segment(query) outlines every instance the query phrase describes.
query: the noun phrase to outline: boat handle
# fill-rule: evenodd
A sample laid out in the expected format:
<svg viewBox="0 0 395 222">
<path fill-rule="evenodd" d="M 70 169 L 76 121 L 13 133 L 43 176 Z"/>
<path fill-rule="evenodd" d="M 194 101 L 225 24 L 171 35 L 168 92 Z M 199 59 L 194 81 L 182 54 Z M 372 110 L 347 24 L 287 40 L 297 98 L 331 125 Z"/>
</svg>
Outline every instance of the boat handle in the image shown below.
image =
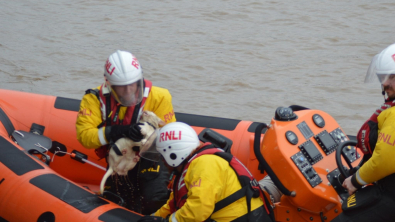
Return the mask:
<svg viewBox="0 0 395 222">
<path fill-rule="evenodd" d="M 267 171 L 267 173 L 270 177 L 273 182 L 277 187 L 284 195 L 291 196 L 296 196 L 296 192 L 294 191 L 290 191 L 283 185 L 274 172 L 268 164 L 260 151 L 261 144 L 260 141 L 261 134 L 263 129 L 267 128 L 267 124 L 263 123 L 258 124 L 258 125 L 255 130 L 254 141 L 254 151 L 256 158 L 257 156 L 258 161 L 263 167 L 263 169 Z"/>
</svg>

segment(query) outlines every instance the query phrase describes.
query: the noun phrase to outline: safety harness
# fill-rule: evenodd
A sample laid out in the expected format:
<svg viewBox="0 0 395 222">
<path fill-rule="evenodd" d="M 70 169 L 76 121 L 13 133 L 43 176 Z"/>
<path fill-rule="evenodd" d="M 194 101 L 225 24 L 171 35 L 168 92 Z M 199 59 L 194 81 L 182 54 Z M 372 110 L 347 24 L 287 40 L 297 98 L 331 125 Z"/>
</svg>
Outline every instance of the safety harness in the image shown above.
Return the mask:
<svg viewBox="0 0 395 222">
<path fill-rule="evenodd" d="M 111 95 L 111 92 L 104 83 L 103 83 L 99 89 L 89 89 L 84 93 L 88 94 L 90 93 L 95 95 L 98 99 L 100 103 L 102 110 L 102 117 L 103 121 L 96 128 L 100 128 L 104 126 L 119 125 L 127 125 L 137 122 L 144 106 L 152 86 L 152 82 L 148 80 L 144 80 L 144 93 L 143 100 L 138 104 L 134 106 L 128 107 L 126 111 L 125 116 L 121 121 L 119 118 L 119 113 L 121 106 Z M 109 147 L 107 144 L 96 149 L 95 150 L 96 155 L 101 159 L 106 157 L 108 154 Z"/>
<path fill-rule="evenodd" d="M 372 154 L 374 149 L 375 148 L 378 137 L 378 123 L 377 118 L 380 114 L 383 111 L 395 105 L 395 100 L 391 101 L 388 100 L 378 108 L 375 112 L 362 126 L 359 131 L 357 135 L 357 147 L 361 149 L 364 154 Z"/>
<path fill-rule="evenodd" d="M 235 172 L 242 187 L 241 189 L 237 191 L 225 198 L 217 202 L 214 209 L 213 214 L 243 197 L 246 197 L 248 213 L 248 218 L 250 218 L 251 204 L 251 199 L 256 198 L 260 196 L 265 202 L 264 206 L 268 214 L 271 215 L 271 211 L 268 210 L 267 205 L 270 206 L 268 201 L 266 197 L 260 187 L 259 184 L 253 177 L 246 167 L 236 158 L 232 154 L 225 152 L 221 149 L 217 148 L 210 143 L 205 143 L 197 152 L 197 153 L 188 160 L 186 160 L 182 170 L 182 175 L 177 175 L 173 184 L 173 188 L 174 198 L 169 203 L 170 209 L 172 213 L 173 213 L 182 207 L 185 203 L 188 196 L 188 191 L 185 185 L 180 186 L 180 179 L 185 177 L 181 176 L 186 173 L 189 166 L 192 161 L 202 155 L 213 154 L 222 158 L 227 161 L 232 168 Z M 206 221 L 210 221 L 211 215 L 210 218 Z"/>
</svg>

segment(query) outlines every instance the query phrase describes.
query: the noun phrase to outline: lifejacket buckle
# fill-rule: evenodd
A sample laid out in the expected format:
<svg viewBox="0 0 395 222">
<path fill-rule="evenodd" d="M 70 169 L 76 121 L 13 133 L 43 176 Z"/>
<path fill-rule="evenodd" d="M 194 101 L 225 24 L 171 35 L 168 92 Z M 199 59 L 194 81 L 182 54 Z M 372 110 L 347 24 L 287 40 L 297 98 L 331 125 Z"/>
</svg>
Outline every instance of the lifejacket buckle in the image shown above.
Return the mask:
<svg viewBox="0 0 395 222">
<path fill-rule="evenodd" d="M 258 182 L 257 183 L 256 179 L 254 179 L 250 181 L 251 189 L 252 187 L 253 195 L 251 195 L 255 198 L 259 197 L 261 193 L 260 194 L 261 190 L 261 189 Z"/>
<path fill-rule="evenodd" d="M 257 179 L 254 179 L 250 181 L 250 183 L 253 188 L 259 186 L 259 183 L 255 180 Z"/>
</svg>

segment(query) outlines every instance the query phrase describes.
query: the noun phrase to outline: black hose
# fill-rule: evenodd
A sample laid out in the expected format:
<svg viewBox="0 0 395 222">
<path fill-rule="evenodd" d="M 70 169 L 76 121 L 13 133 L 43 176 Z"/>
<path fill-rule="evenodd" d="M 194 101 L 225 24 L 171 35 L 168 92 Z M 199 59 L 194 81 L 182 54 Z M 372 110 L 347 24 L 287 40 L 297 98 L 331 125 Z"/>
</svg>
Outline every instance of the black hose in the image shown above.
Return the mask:
<svg viewBox="0 0 395 222">
<path fill-rule="evenodd" d="M 277 187 L 284 195 L 291 196 L 295 196 L 295 192 L 291 192 L 284 186 L 270 167 L 264 158 L 260 151 L 260 141 L 261 133 L 264 128 L 267 128 L 267 125 L 264 123 L 259 123 L 255 130 L 254 145 L 254 151 L 256 158 L 257 156 L 258 161 L 263 167 L 264 171 L 265 169 L 268 175 L 269 175 L 271 179 Z"/>
</svg>

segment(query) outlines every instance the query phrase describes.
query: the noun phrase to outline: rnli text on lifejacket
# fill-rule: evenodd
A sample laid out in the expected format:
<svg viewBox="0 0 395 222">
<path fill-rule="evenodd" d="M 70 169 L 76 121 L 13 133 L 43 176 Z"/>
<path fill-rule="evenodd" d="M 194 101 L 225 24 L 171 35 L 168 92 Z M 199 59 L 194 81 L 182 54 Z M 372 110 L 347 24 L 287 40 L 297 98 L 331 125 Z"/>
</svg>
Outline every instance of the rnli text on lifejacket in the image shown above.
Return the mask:
<svg viewBox="0 0 395 222">
<path fill-rule="evenodd" d="M 395 139 L 391 141 L 391 135 L 384 133 L 380 132 L 378 137 L 378 141 L 381 141 L 385 142 L 390 145 L 394 146 L 395 144 Z"/>
<path fill-rule="evenodd" d="M 173 110 L 167 114 L 164 115 L 165 122 L 167 123 L 172 120 L 172 119 L 174 115 L 174 111 Z"/>
</svg>

